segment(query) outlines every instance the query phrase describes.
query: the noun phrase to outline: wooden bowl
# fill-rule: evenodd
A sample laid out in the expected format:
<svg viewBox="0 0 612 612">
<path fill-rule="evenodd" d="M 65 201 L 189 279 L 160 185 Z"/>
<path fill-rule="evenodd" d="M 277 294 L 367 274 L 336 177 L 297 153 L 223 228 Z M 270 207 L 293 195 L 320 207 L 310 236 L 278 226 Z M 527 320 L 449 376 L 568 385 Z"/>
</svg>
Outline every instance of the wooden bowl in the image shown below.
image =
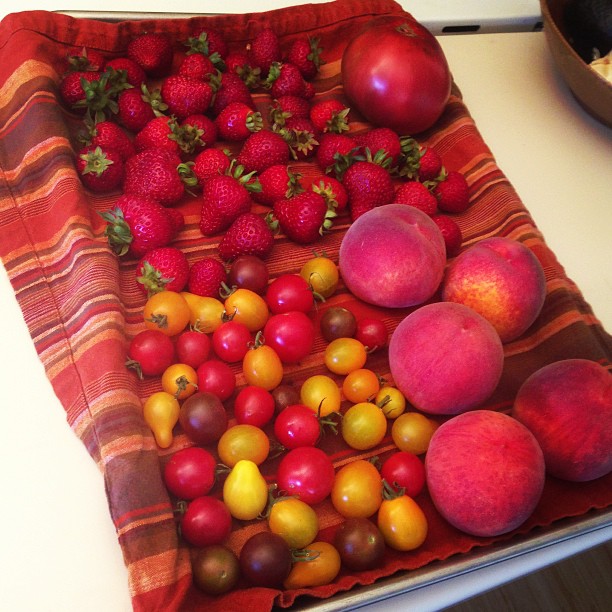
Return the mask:
<svg viewBox="0 0 612 612">
<path fill-rule="evenodd" d="M 545 35 L 554 61 L 556 65 L 574 96 L 587 112 L 607 126 L 612 127 L 612 84 L 583 61 L 569 43 L 567 39 L 563 19 L 564 11 L 570 0 L 540 0 Z"/>
</svg>

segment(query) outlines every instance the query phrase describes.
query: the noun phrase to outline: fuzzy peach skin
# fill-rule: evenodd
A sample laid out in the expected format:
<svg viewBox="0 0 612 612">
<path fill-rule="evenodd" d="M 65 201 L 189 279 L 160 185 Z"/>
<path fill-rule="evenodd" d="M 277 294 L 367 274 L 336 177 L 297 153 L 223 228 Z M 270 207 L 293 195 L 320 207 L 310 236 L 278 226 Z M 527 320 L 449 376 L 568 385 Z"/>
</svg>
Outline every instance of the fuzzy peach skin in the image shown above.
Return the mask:
<svg viewBox="0 0 612 612">
<path fill-rule="evenodd" d="M 503 347 L 498 334 L 489 322 L 473 310 L 464 305 L 447 302 L 438 302 L 422 306 L 403 319 L 394 331 L 389 344 L 389 361 L 391 373 L 395 384 L 416 408 L 431 414 L 457 414 L 477 407 L 490 397 L 500 380 L 504 361 Z"/>
<path fill-rule="evenodd" d="M 539 261 L 529 248 L 517 241 L 506 237 L 492 237 L 478 242 L 464 251 L 452 261 L 447 270 L 442 285 L 442 299 L 467 305 L 489 320 L 499 333 L 502 342 L 509 342 L 519 337 L 533 324 L 543 307 L 546 291 L 544 271 Z"/>
<path fill-rule="evenodd" d="M 535 438 L 526 427 L 508 415 L 488 410 L 475 410 L 454 417 L 440 426 L 433 435 L 425 459 L 427 485 L 435 506 L 442 516 L 456 528 L 471 535 L 487 537 L 501 535 L 519 527 L 533 512 L 542 494 L 545 478 L 545 468 L 543 454 Z"/>
<path fill-rule="evenodd" d="M 359 217 L 348 229 L 342 241 L 339 252 L 339 266 L 342 277 L 347 287 L 355 296 L 368 303 L 380 306 L 394 308 L 418 305 L 429 299 L 439 287 L 443 276 L 446 259 L 446 254 L 443 236 L 434 222 L 421 210 L 402 204 L 389 204 L 372 209 Z"/>
<path fill-rule="evenodd" d="M 552 475 L 568 481 L 590 481 L 612 472 L 612 373 L 596 362 L 584 359 L 565 359 L 547 365 L 534 372 L 523 384 L 517 394 L 511 414 L 530 429 L 543 450 L 547 471 Z"/>
</svg>

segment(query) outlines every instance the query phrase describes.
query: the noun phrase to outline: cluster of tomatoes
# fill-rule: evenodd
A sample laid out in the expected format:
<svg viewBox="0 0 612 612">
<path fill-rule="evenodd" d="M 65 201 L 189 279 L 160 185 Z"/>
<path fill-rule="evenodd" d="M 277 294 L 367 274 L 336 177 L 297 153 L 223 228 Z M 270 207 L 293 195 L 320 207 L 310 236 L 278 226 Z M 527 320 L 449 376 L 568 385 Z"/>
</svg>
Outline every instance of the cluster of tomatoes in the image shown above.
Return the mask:
<svg viewBox="0 0 612 612">
<path fill-rule="evenodd" d="M 410 551 L 422 544 L 427 534 L 427 519 L 414 499 L 424 486 L 425 476 L 420 454 L 424 453 L 437 424 L 421 414 L 407 411 L 404 395 L 367 366 L 368 355 L 386 346 L 389 334 L 382 319 L 358 318 L 345 307 L 319 305 L 336 292 L 339 280 L 337 265 L 326 255 L 316 255 L 304 263 L 299 274 L 287 273 L 270 280 L 265 262 L 254 256 L 240 256 L 230 266 L 226 291 L 218 299 L 184 292 L 160 291 L 147 299 L 143 313 L 145 328 L 130 341 L 127 364 L 144 377 L 160 376 L 161 388 L 144 400 L 143 415 L 161 449 L 171 448 L 177 423 L 190 442 L 172 454 L 163 468 L 164 482 L 177 504 L 181 537 L 192 547 L 194 584 L 209 594 L 220 594 L 236 586 L 241 578 L 249 585 L 288 588 L 322 585 L 333 581 L 343 565 L 356 571 L 382 565 L 386 547 Z M 319 443 L 324 435 L 339 435 L 350 448 L 362 451 L 375 448 L 384 438 L 391 422 L 391 436 L 397 448 L 383 463 L 362 459 L 353 460 L 337 470 Z M 318 334 L 325 340 L 324 371 L 311 375 L 298 386 L 284 383 L 285 367 L 307 360 Z M 320 527 L 316 506 L 327 498 L 344 520 L 331 541 L 317 540 Z M 266 529 L 257 532 L 237 551 L 226 545 L 236 521 L 265 521 Z M 260 468 L 268 459 L 281 456 L 271 484 Z"/>
</svg>

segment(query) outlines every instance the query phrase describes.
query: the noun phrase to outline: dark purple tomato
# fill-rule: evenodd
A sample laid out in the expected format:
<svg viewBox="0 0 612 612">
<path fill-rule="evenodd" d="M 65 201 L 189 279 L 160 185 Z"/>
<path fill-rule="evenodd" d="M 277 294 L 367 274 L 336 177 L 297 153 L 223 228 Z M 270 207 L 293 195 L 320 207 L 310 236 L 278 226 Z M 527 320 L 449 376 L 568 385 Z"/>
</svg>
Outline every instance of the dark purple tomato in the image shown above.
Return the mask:
<svg viewBox="0 0 612 612">
<path fill-rule="evenodd" d="M 240 575 L 240 568 L 238 559 L 234 552 L 225 546 L 217 544 L 193 550 L 192 558 L 192 573 L 194 583 L 198 589 L 210 595 L 218 595 L 228 592 L 237 585 Z"/>
<path fill-rule="evenodd" d="M 278 414 L 284 410 L 287 406 L 300 403 L 300 397 L 299 390 L 291 384 L 281 384 L 272 391 L 272 393 L 275 403 L 275 413 Z"/>
<path fill-rule="evenodd" d="M 292 553 L 286 541 L 279 535 L 266 531 L 262 531 L 255 534 L 246 541 L 241 550 L 239 558 L 241 573 L 252 585 L 271 588 L 280 587 L 289 574 L 292 566 Z"/>
<path fill-rule="evenodd" d="M 228 420 L 225 408 L 222 402 L 215 394 L 204 391 L 198 391 L 185 400 L 181 406 L 179 414 L 179 421 L 186 435 L 196 444 L 205 445 L 216 443 L 227 428 Z"/>
<path fill-rule="evenodd" d="M 353 313 L 349 310 L 343 307 L 329 307 L 323 314 L 320 320 L 320 327 L 323 338 L 329 342 L 339 338 L 346 338 L 354 336 L 357 328 L 357 322 Z"/>
<path fill-rule="evenodd" d="M 367 518 L 348 518 L 340 525 L 335 535 L 334 544 L 340 555 L 342 563 L 351 570 L 359 571 L 377 568 L 383 564 L 385 549 L 385 542 L 382 534 L 376 525 Z"/>
<path fill-rule="evenodd" d="M 269 279 L 269 272 L 265 262 L 258 257 L 253 255 L 241 255 L 234 260 L 230 267 L 228 278 L 229 286 L 235 286 L 239 288 L 245 288 L 261 295 L 265 292 Z"/>
</svg>

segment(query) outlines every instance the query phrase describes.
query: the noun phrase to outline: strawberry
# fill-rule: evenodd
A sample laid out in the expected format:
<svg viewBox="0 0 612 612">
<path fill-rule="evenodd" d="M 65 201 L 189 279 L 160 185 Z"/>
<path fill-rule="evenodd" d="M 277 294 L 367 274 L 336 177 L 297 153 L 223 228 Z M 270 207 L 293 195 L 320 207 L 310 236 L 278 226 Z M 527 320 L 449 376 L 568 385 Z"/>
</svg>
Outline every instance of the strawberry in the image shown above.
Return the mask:
<svg viewBox="0 0 612 612">
<path fill-rule="evenodd" d="M 254 109 L 255 105 L 250 90 L 246 84 L 236 72 L 227 72 L 225 73 L 217 73 L 210 81 L 214 91 L 214 95 L 211 107 L 212 114 L 215 116 L 219 114 L 223 108 L 233 102 L 241 102 Z"/>
<path fill-rule="evenodd" d="M 178 74 L 192 79 L 205 81 L 209 79 L 211 75 L 215 73 L 216 69 L 214 64 L 208 56 L 202 53 L 193 53 L 185 56 L 178 68 Z"/>
<path fill-rule="evenodd" d="M 308 119 L 310 114 L 310 102 L 304 98 L 296 96 L 282 96 L 270 103 L 269 110 L 269 117 L 274 129 L 282 128 L 290 118 L 297 119 Z"/>
<path fill-rule="evenodd" d="M 84 109 L 89 120 L 97 122 L 104 120 L 118 112 L 118 105 L 117 100 L 120 92 L 131 87 L 126 81 L 126 76 L 125 72 L 118 72 L 110 68 L 99 74 L 99 78 L 90 81 L 85 78 L 81 79 L 81 84 L 83 91 L 83 97 L 73 104 L 73 108 L 78 109 Z"/>
<path fill-rule="evenodd" d="M 116 71 L 125 71 L 126 82 L 134 87 L 139 88 L 146 82 L 146 74 L 140 65 L 129 58 L 125 57 L 120 57 L 109 60 L 106 64 L 105 69 L 112 69 Z"/>
<path fill-rule="evenodd" d="M 175 237 L 184 227 L 185 225 L 185 220 L 183 214 L 176 208 L 166 207 L 166 211 L 172 225 Z"/>
<path fill-rule="evenodd" d="M 290 46 L 286 59 L 288 62 L 297 66 L 305 80 L 311 80 L 316 76 L 323 62 L 321 58 L 321 49 L 319 45 L 319 38 L 297 38 Z"/>
<path fill-rule="evenodd" d="M 200 151 L 204 148 L 212 145 L 217 141 L 218 135 L 217 129 L 214 121 L 207 116 L 202 114 L 195 114 L 187 117 L 183 120 L 175 131 L 177 142 L 182 152 L 189 155 Z"/>
<path fill-rule="evenodd" d="M 102 147 L 103 149 L 108 148 L 113 149 L 119 153 L 124 161 L 135 153 L 135 149 L 132 141 L 125 131 L 116 123 L 109 120 L 95 123 L 87 123 L 89 130 L 88 134 L 84 139 L 85 144 L 90 145 L 96 145 Z"/>
<path fill-rule="evenodd" d="M 147 252 L 138 263 L 136 270 L 136 279 L 143 292 L 149 296 L 164 290 L 179 292 L 186 287 L 190 272 L 188 260 L 183 252 L 175 247 L 167 246 L 153 249 Z"/>
<path fill-rule="evenodd" d="M 120 152 L 110 148 L 103 149 L 99 146 L 92 145 L 82 148 L 77 155 L 77 169 L 84 185 L 92 191 L 99 193 L 106 193 L 117 189 L 121 184 L 124 174 L 124 162 Z"/>
<path fill-rule="evenodd" d="M 227 174 L 215 176 L 207 180 L 203 186 L 201 199 L 202 203 L 200 223 L 200 231 L 206 236 L 211 236 L 227 229 L 240 214 L 250 211 L 252 204 L 250 192 L 260 188 L 258 181 L 251 181 L 254 173 L 244 174 L 244 167 L 231 165 Z"/>
<path fill-rule="evenodd" d="M 335 215 L 334 211 L 329 210 L 326 201 L 323 196 L 312 191 L 305 191 L 288 199 L 279 200 L 273 204 L 273 212 L 280 228 L 289 239 L 299 244 L 311 244 L 320 238 L 324 231 L 331 227 L 332 219 Z"/>
<path fill-rule="evenodd" d="M 76 104 L 85 99 L 85 92 L 83 86 L 83 80 L 86 82 L 91 82 L 99 80 L 102 73 L 97 71 L 77 71 L 70 72 L 63 76 L 60 83 L 60 95 L 66 106 L 71 108 Z"/>
<path fill-rule="evenodd" d="M 221 31 L 211 27 L 200 28 L 195 34 L 193 38 L 198 39 L 199 48 L 210 57 L 216 54 L 222 59 L 226 57 L 228 53 L 228 46 L 224 36 Z"/>
<path fill-rule="evenodd" d="M 167 76 L 161 87 L 161 97 L 168 106 L 168 111 L 179 119 L 183 119 L 188 116 L 194 114 L 203 114 L 208 110 L 213 96 L 213 89 L 209 83 L 178 74 Z"/>
<path fill-rule="evenodd" d="M 67 62 L 71 71 L 93 71 L 97 72 L 103 70 L 106 62 L 105 56 L 98 50 L 85 47 L 81 47 L 70 50 L 66 55 Z"/>
<path fill-rule="evenodd" d="M 454 213 L 466 211 L 470 204 L 469 186 L 463 174 L 457 171 L 449 171 L 444 179 L 439 182 L 434 188 L 433 192 L 438 201 L 438 206 L 442 211 Z"/>
<path fill-rule="evenodd" d="M 189 273 L 188 282 L 187 284 L 189 292 L 200 296 L 219 298 L 219 291 L 224 283 L 227 281 L 227 271 L 223 263 L 216 259 L 211 257 L 206 257 L 192 264 Z"/>
<path fill-rule="evenodd" d="M 291 154 L 294 160 L 301 161 L 313 156 L 319 143 L 319 132 L 308 118 L 300 118 L 288 117 L 283 128 L 276 128 L 276 130 L 285 140 L 289 144 Z"/>
<path fill-rule="evenodd" d="M 444 239 L 447 257 L 454 257 L 459 253 L 462 243 L 462 233 L 457 223 L 447 215 L 438 214 L 432 216 L 432 219 L 436 224 L 440 230 Z"/>
<path fill-rule="evenodd" d="M 163 116 L 152 118 L 136 135 L 133 141 L 136 152 L 141 152 L 147 149 L 161 149 L 172 153 L 179 154 L 180 148 L 176 138 L 176 133 L 177 124 L 174 118 Z"/>
<path fill-rule="evenodd" d="M 195 184 L 177 154 L 161 149 L 150 148 L 143 150 L 126 161 L 125 166 L 125 176 L 123 182 L 123 192 L 153 199 L 165 206 L 171 206 L 179 202 L 184 195 L 186 186 Z"/>
<path fill-rule="evenodd" d="M 156 33 L 152 32 L 139 35 L 128 43 L 127 54 L 129 58 L 141 66 L 147 75 L 154 77 L 159 77 L 164 76 L 170 72 L 173 60 L 173 50 L 172 41 L 170 37 L 164 33 Z"/>
<path fill-rule="evenodd" d="M 162 205 L 153 200 L 133 195 L 124 194 L 118 198 L 115 209 L 100 214 L 108 223 L 105 233 L 111 247 L 117 255 L 122 256 L 129 252 L 132 256 L 141 257 L 152 249 L 168 245 L 175 236 L 175 225 Z"/>
<path fill-rule="evenodd" d="M 307 92 L 306 83 L 299 69 L 294 65 L 287 62 L 274 62 L 271 66 L 265 83 L 269 89 L 273 98 L 289 95 L 307 98 L 309 94 Z"/>
<path fill-rule="evenodd" d="M 135 133 L 143 129 L 147 123 L 157 116 L 161 116 L 166 109 L 167 111 L 167 105 L 162 101 L 160 92 L 157 89 L 150 93 L 145 84 L 139 88 L 127 89 L 120 93 L 118 99 L 118 119 L 121 124 L 129 130 Z"/>
<path fill-rule="evenodd" d="M 247 86 L 249 90 L 253 90 L 259 87 L 261 83 L 261 69 L 250 65 L 249 53 L 245 50 L 237 50 L 229 53 L 225 59 L 226 68 L 228 72 L 236 73 Z"/>
<path fill-rule="evenodd" d="M 196 156 L 192 170 L 201 186 L 209 179 L 215 176 L 227 173 L 230 167 L 231 161 L 227 153 L 220 149 L 210 148 L 201 152 Z"/>
<path fill-rule="evenodd" d="M 398 172 L 402 176 L 412 179 L 416 179 L 422 182 L 440 181 L 445 174 L 440 155 L 432 147 L 422 147 L 415 139 L 408 137 L 400 138 L 402 152 Z"/>
<path fill-rule="evenodd" d="M 230 261 L 241 255 L 254 255 L 261 258 L 265 258 L 273 248 L 274 242 L 274 234 L 264 219 L 255 213 L 248 212 L 241 215 L 233 222 L 225 233 L 218 246 L 220 256 L 226 261 Z"/>
<path fill-rule="evenodd" d="M 277 164 L 288 164 L 290 157 L 290 150 L 289 146 L 282 136 L 268 129 L 264 129 L 253 133 L 245 140 L 237 157 L 238 162 L 243 165 L 247 172 L 255 172 L 260 173 L 268 167 Z"/>
<path fill-rule="evenodd" d="M 218 131 L 219 137 L 224 140 L 235 141 L 244 141 L 252 133 L 261 130 L 263 126 L 263 120 L 260 112 L 254 110 L 249 106 L 241 102 L 232 102 L 225 107 L 217 116 L 215 120 L 215 125 Z"/>
<path fill-rule="evenodd" d="M 311 184 L 311 189 L 325 198 L 328 208 L 338 213 L 343 211 L 347 208 L 348 202 L 348 195 L 345 188 L 340 181 L 332 177 L 326 176 L 315 181 Z"/>
<path fill-rule="evenodd" d="M 339 157 L 347 156 L 356 146 L 355 141 L 349 136 L 345 134 L 337 134 L 330 132 L 322 134 L 316 153 L 316 158 L 319 166 L 324 172 L 329 173 L 335 170 L 335 166 Z"/>
<path fill-rule="evenodd" d="M 416 181 L 408 181 L 400 185 L 395 194 L 394 202 L 409 205 L 419 209 L 429 215 L 433 215 L 438 211 L 436 198 L 427 187 L 423 183 Z"/>
<path fill-rule="evenodd" d="M 390 166 L 395 167 L 400 163 L 402 154 L 402 145 L 400 137 L 391 128 L 381 127 L 362 132 L 354 137 L 362 152 L 369 149 L 372 154 L 376 154 L 379 150 L 383 150 L 387 156 L 391 159 Z"/>
<path fill-rule="evenodd" d="M 438 180 L 443 172 L 443 166 L 441 157 L 432 147 L 427 147 L 421 150 L 418 172 L 418 179 L 422 182 Z"/>
<path fill-rule="evenodd" d="M 280 42 L 278 37 L 272 28 L 266 27 L 257 33 L 251 42 L 247 47 L 250 65 L 260 69 L 261 72 L 265 77 L 268 73 L 271 65 L 275 62 L 280 62 L 281 58 L 281 51 Z"/>
<path fill-rule="evenodd" d="M 330 132 L 341 133 L 350 129 L 348 123 L 348 114 L 350 109 L 343 104 L 340 100 L 334 98 L 320 101 L 315 103 L 311 106 L 309 115 L 312 122 L 317 129 L 321 132 Z"/>
<path fill-rule="evenodd" d="M 299 182 L 301 175 L 294 172 L 284 164 L 278 164 L 269 167 L 264 170 L 258 175 L 258 179 L 261 186 L 261 191 L 252 193 L 252 198 L 255 202 L 266 205 L 272 206 L 275 201 L 285 198 L 289 198 L 303 190 Z"/>
</svg>

